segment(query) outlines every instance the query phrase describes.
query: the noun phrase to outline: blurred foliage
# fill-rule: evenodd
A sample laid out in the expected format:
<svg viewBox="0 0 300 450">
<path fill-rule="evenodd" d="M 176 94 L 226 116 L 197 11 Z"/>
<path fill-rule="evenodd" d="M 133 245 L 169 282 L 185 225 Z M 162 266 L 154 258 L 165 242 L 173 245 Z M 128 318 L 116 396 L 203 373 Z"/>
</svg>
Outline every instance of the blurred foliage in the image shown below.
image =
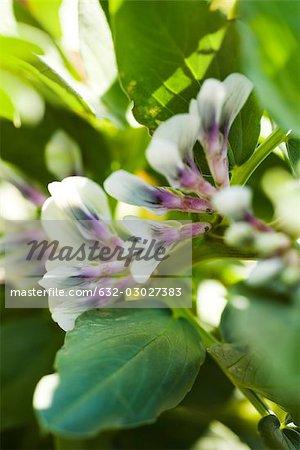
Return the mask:
<svg viewBox="0 0 300 450">
<path fill-rule="evenodd" d="M 296 1 L 215 1 L 45 0 L 0 0 L 0 109 L 1 157 L 11 164 L 15 179 L 4 179 L 15 186 L 22 178 L 47 196 L 47 183 L 76 173 L 87 176 L 101 184 L 111 172 L 120 168 L 133 172 L 154 183 L 154 176 L 163 184 L 163 179 L 149 169 L 145 161 L 145 150 L 152 134 L 159 124 L 175 114 L 187 112 L 189 101 L 196 96 L 204 80 L 211 77 L 223 80 L 231 72 L 245 73 L 254 84 L 255 90 L 234 122 L 229 137 L 229 158 L 232 171 L 245 165 L 265 138 L 261 125 L 267 122 L 271 132 L 275 124 L 292 131 L 286 143 L 262 160 L 248 181 L 254 195 L 253 210 L 261 218 L 278 225 L 292 237 L 297 237 L 300 227 L 295 217 L 298 207 L 300 146 L 299 31 L 300 3 Z M 192 325 L 186 318 L 174 317 L 164 310 L 130 310 L 120 318 L 116 309 L 105 322 L 97 311 L 83 315 L 77 328 L 68 334 L 63 347 L 63 334 L 44 310 L 5 308 L 1 298 L 2 392 L 2 449 L 149 449 L 240 450 L 265 448 L 256 429 L 260 417 L 234 386 L 251 390 L 261 396 L 280 418 L 266 416 L 259 422 L 259 431 L 268 449 L 299 449 L 299 431 L 291 421 L 299 422 L 299 294 L 276 280 L 261 288 L 251 288 L 245 283 L 254 255 L 223 245 L 223 223 L 216 235 L 195 240 L 193 278 L 195 311 L 198 286 L 209 279 L 228 292 L 228 302 L 220 320 L 212 290 L 200 292 L 214 305 L 210 310 L 212 335 L 219 339 L 204 359 L 204 351 Z M 57 436 L 41 433 L 32 404 L 36 383 L 57 369 L 62 380 L 51 407 L 39 413 L 39 421 Z M 3 180 L 0 184 L 0 194 L 5 193 L 4 204 L 16 201 Z M 198 143 L 195 150 L 204 172 L 208 172 L 202 150 Z M 39 217 L 40 208 L 26 203 L 32 217 Z M 140 397 L 131 399 L 135 386 L 140 385 Z M 118 330 L 109 325 L 119 320 Z M 209 220 L 216 224 L 218 218 L 210 215 Z M 133 348 L 137 354 L 130 360 L 129 355 Z"/>
<path fill-rule="evenodd" d="M 298 136 L 300 132 L 300 87 L 299 46 L 300 39 L 299 28 L 300 4 L 296 1 L 251 1 L 241 0 L 240 5 L 240 11 L 241 23 L 240 27 L 242 48 L 241 53 L 245 73 L 255 84 L 262 103 L 282 128 L 288 129 L 292 128 Z"/>
</svg>

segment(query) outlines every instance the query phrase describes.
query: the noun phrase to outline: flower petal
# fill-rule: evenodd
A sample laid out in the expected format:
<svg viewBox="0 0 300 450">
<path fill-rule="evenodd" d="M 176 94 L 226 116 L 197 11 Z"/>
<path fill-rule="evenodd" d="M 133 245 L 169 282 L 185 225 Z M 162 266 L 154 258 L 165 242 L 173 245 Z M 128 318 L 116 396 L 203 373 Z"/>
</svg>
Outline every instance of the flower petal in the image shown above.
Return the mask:
<svg viewBox="0 0 300 450">
<path fill-rule="evenodd" d="M 199 112 L 198 103 L 196 99 L 192 99 L 190 102 L 189 107 L 189 114 L 193 115 L 198 118 L 200 117 Z"/>
<path fill-rule="evenodd" d="M 76 318 L 84 312 L 88 310 L 103 306 L 109 302 L 110 298 L 106 297 L 93 296 L 95 288 L 106 287 L 111 287 L 116 280 L 108 278 L 95 279 L 87 278 L 81 274 L 82 267 L 58 267 L 46 273 L 39 283 L 42 287 L 48 290 L 48 301 L 53 320 L 58 323 L 59 326 L 66 331 L 73 329 Z M 76 290 L 80 290 L 82 295 L 77 295 Z M 63 295 L 57 293 L 62 291 Z"/>
<path fill-rule="evenodd" d="M 142 207 L 156 214 L 161 215 L 167 212 L 169 210 L 161 205 L 157 197 L 158 189 L 145 182 L 139 178 L 123 170 L 116 171 L 105 180 L 104 187 L 108 194 L 120 201 Z"/>
<path fill-rule="evenodd" d="M 214 206 L 217 211 L 222 215 L 226 216 L 234 221 L 244 220 L 246 215 L 251 209 L 252 193 L 248 186 L 232 186 L 221 190 L 216 194 L 212 200 Z"/>
<path fill-rule="evenodd" d="M 74 208 L 79 208 L 90 213 L 99 219 L 110 220 L 111 218 L 110 210 L 106 196 L 103 190 L 94 182 L 85 177 L 75 176 L 66 178 L 60 182 L 54 182 L 49 184 L 49 191 L 51 194 L 57 205 L 61 210 L 66 211 L 72 216 Z M 77 218 L 73 216 L 72 218 Z"/>
<path fill-rule="evenodd" d="M 77 226 L 82 236 L 86 239 L 98 239 L 105 242 L 111 239 L 113 230 L 111 229 L 110 224 L 106 224 L 103 220 L 111 220 L 110 212 L 106 196 L 103 190 L 94 182 L 86 178 L 77 176 L 79 177 L 69 177 L 60 182 L 49 183 L 49 189 L 53 200 L 58 209 L 62 212 L 65 218 L 73 220 L 76 227 Z"/>
<path fill-rule="evenodd" d="M 115 172 L 106 179 L 104 186 L 108 194 L 120 201 L 130 204 L 143 207 L 148 210 L 158 215 L 162 215 L 171 210 L 177 210 L 189 212 L 212 212 L 212 205 L 206 200 L 195 197 L 181 195 L 162 187 L 155 187 L 150 185 L 139 178 L 123 170 L 120 170 Z M 215 189 L 208 183 L 211 189 L 210 194 L 215 193 Z"/>
<path fill-rule="evenodd" d="M 226 90 L 226 95 L 222 111 L 220 122 L 221 126 L 221 130 L 226 134 L 229 130 L 233 122 L 237 115 L 244 105 L 250 94 L 253 88 L 251 81 L 243 75 L 238 73 L 233 73 L 226 78 L 223 82 L 223 84 Z"/>
<path fill-rule="evenodd" d="M 180 182 L 181 173 L 187 169 L 196 171 L 197 176 L 199 172 L 195 166 L 193 154 L 193 147 L 198 137 L 200 124 L 199 117 L 193 114 L 180 114 L 170 118 L 159 126 L 155 132 L 146 153 L 147 160 L 152 167 L 167 178 L 171 186 L 175 188 L 179 188 L 183 187 Z"/>
<path fill-rule="evenodd" d="M 57 205 L 54 199 L 50 196 L 45 202 L 42 208 L 41 218 L 43 227 L 48 237 L 52 241 L 57 240 L 61 246 L 68 246 L 79 247 L 84 241 L 82 236 L 75 224 L 74 221 L 69 220 L 68 216 Z"/>
<path fill-rule="evenodd" d="M 221 116 L 222 110 L 226 95 L 226 91 L 225 87 L 222 82 L 215 79 L 208 79 L 204 81 L 197 98 L 199 112 L 201 119 L 201 126 L 203 134 L 209 135 L 217 130 L 217 134 L 219 131 L 219 124 Z"/>
</svg>

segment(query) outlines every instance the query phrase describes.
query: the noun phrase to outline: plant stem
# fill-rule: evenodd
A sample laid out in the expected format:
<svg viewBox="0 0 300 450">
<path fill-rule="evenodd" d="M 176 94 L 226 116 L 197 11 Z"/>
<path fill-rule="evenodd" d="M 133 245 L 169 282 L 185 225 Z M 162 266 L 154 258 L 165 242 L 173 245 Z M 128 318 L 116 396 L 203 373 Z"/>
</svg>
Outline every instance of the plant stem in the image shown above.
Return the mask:
<svg viewBox="0 0 300 450">
<path fill-rule="evenodd" d="M 210 353 L 211 356 L 219 366 L 224 373 L 227 377 L 243 394 L 253 406 L 262 417 L 266 416 L 270 414 L 268 407 L 260 397 L 260 396 L 250 389 L 240 387 L 224 365 L 212 354 Z M 218 340 L 201 325 L 197 317 L 195 317 L 189 309 L 185 308 L 186 309 L 181 309 L 179 313 L 176 314 L 179 316 L 184 317 L 193 325 L 195 329 L 198 333 L 206 349 L 210 347 L 214 344 L 221 344 Z"/>
<path fill-rule="evenodd" d="M 209 236 L 199 242 L 193 242 L 193 266 L 195 265 L 211 259 L 219 259 L 223 258 L 230 259 L 255 259 L 255 253 L 247 251 L 238 248 L 226 246 L 223 241 L 223 239 L 214 239 Z"/>
<path fill-rule="evenodd" d="M 190 309 L 186 308 L 185 308 L 178 310 L 181 312 L 177 313 L 177 317 L 178 316 L 186 318 L 193 326 L 194 328 L 198 333 L 205 347 L 207 348 L 216 343 L 218 343 L 217 339 L 206 330 L 203 327 L 200 323 L 197 317 L 192 313 Z"/>
<path fill-rule="evenodd" d="M 250 389 L 246 388 L 239 388 L 240 390 L 243 394 L 254 407 L 262 417 L 269 415 L 271 413 L 267 406 L 264 402 L 255 392 Z"/>
<path fill-rule="evenodd" d="M 231 180 L 231 185 L 241 185 L 245 184 L 253 173 L 265 158 L 282 142 L 286 141 L 287 134 L 280 129 L 278 128 L 271 133 L 265 141 L 261 144 L 247 161 L 239 167 L 234 167 Z"/>
</svg>

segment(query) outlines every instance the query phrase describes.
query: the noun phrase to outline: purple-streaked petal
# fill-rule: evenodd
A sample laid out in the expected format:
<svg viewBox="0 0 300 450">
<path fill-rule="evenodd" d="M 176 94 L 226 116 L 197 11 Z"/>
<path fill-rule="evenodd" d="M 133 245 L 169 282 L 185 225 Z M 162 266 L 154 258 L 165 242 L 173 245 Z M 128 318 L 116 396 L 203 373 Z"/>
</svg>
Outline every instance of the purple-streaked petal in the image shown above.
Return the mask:
<svg viewBox="0 0 300 450">
<path fill-rule="evenodd" d="M 171 210 L 177 210 L 191 212 L 212 212 L 212 207 L 209 201 L 195 197 L 180 195 L 162 187 L 155 187 L 150 185 L 139 178 L 123 170 L 115 171 L 103 184 L 108 194 L 120 201 L 142 207 L 156 214 L 161 215 Z M 211 193 L 215 193 L 215 189 L 211 186 Z"/>
<path fill-rule="evenodd" d="M 23 175 L 17 168 L 10 164 L 0 160 L 0 174 L 2 178 L 10 183 L 16 187 L 20 191 L 24 198 L 25 198 L 38 207 L 42 206 L 46 198 L 44 194 L 37 188 L 33 184 L 30 180 L 26 179 Z"/>
<path fill-rule="evenodd" d="M 210 153 L 218 153 L 220 145 L 219 126 L 222 110 L 226 94 L 226 90 L 222 82 L 215 79 L 207 79 L 203 84 L 197 98 L 199 112 L 201 123 L 201 133 L 200 140 Z"/>
<path fill-rule="evenodd" d="M 161 215 L 167 212 L 168 209 L 160 202 L 159 195 L 160 190 L 153 186 L 152 186 L 136 176 L 129 173 L 123 170 L 118 170 L 111 174 L 104 182 L 104 187 L 107 193 L 111 196 L 122 202 L 142 207 L 156 214 Z"/>
<path fill-rule="evenodd" d="M 99 239 L 100 241 L 107 242 L 112 238 L 114 234 L 110 227 L 104 220 L 111 220 L 110 212 L 106 196 L 103 190 L 95 183 L 86 178 L 77 176 L 75 177 L 69 177 L 60 182 L 49 183 L 49 189 L 51 197 L 57 208 L 67 220 L 72 220 L 74 225 L 78 228 L 83 238 L 88 239 Z M 45 221 L 45 215 L 41 217 Z M 48 214 L 48 219 L 51 219 Z"/>
<path fill-rule="evenodd" d="M 159 126 L 155 132 L 146 153 L 147 159 L 149 163 L 156 171 L 165 176 L 173 188 L 179 188 L 191 191 L 197 191 L 198 179 L 202 179 L 202 176 L 194 161 L 193 150 L 194 145 L 199 135 L 200 119 L 196 114 L 180 114 L 170 118 Z"/>
</svg>

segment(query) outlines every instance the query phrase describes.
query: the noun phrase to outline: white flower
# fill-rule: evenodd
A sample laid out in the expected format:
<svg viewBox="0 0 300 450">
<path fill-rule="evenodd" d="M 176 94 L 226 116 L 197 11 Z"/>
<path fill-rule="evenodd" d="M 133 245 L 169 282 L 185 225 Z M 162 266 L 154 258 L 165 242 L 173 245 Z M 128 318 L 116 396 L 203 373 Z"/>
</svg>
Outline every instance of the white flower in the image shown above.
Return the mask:
<svg viewBox="0 0 300 450">
<path fill-rule="evenodd" d="M 254 232 L 252 226 L 245 222 L 238 222 L 236 223 L 232 223 L 225 233 L 225 240 L 228 245 L 237 247 L 246 245 L 247 246 L 252 245 L 254 240 Z"/>
<path fill-rule="evenodd" d="M 44 204 L 42 210 L 42 217 L 43 225 L 49 237 L 53 240 L 57 239 L 65 245 L 79 244 L 83 242 L 83 238 L 87 240 L 96 238 L 103 241 L 113 237 L 113 232 L 105 221 L 109 221 L 111 217 L 110 211 L 106 196 L 102 189 L 94 182 L 84 177 L 67 177 L 63 181 L 50 183 L 48 188 L 51 196 Z M 58 229 L 57 225 L 57 221 L 61 221 Z"/>
<path fill-rule="evenodd" d="M 250 189 L 248 187 L 238 186 L 233 186 L 221 190 L 213 197 L 212 201 L 213 205 L 220 214 L 229 218 L 233 220 L 241 220 L 245 219 L 245 215 L 250 211 L 251 207 L 252 194 Z"/>
<path fill-rule="evenodd" d="M 129 236 L 126 241 L 120 238 L 110 220 L 110 212 L 105 194 L 99 186 L 87 178 L 79 177 L 69 177 L 60 182 L 50 183 L 49 188 L 51 196 L 45 203 L 42 209 L 42 222 L 48 236 L 53 241 L 59 241 L 59 252 L 64 247 L 67 253 L 82 247 L 90 249 L 96 242 L 98 251 L 105 248 L 112 251 L 113 256 L 106 260 L 89 258 L 87 254 L 79 260 L 71 257 L 51 260 L 50 255 L 46 265 L 46 273 L 40 283 L 44 288 L 48 290 L 49 306 L 53 319 L 65 330 L 73 329 L 76 318 L 85 311 L 108 305 L 119 299 L 110 295 L 106 288 L 118 288 L 121 296 L 125 289 L 139 283 L 147 281 L 162 260 L 153 255 L 147 259 L 149 244 L 154 241 L 164 247 L 164 256 L 179 242 L 206 232 L 211 226 L 207 223 L 195 223 L 183 225 L 177 222 L 165 222 L 145 221 L 129 218 L 122 226 L 123 237 Z M 142 198 L 144 202 L 149 192 L 163 192 L 158 188 L 154 188 L 146 184 L 145 188 L 143 182 L 133 177 L 138 186 L 146 189 L 146 194 L 136 189 L 136 198 Z M 137 239 L 140 244 L 132 250 L 132 242 L 129 238 Z M 175 200 L 185 198 L 167 192 L 163 194 L 173 195 Z M 124 173 L 125 179 L 131 179 L 132 175 Z M 191 198 L 192 201 L 207 202 L 204 200 Z M 81 291 L 82 295 L 75 293 Z"/>
<path fill-rule="evenodd" d="M 257 235 L 254 242 L 255 248 L 261 255 L 268 256 L 273 254 L 279 251 L 284 250 L 290 247 L 291 243 L 290 239 L 286 235 L 282 233 L 270 232 L 265 232 Z"/>
<path fill-rule="evenodd" d="M 86 178 L 77 176 L 67 178 L 60 182 L 51 183 L 48 188 L 52 196 L 47 199 L 42 208 L 42 224 L 51 241 L 58 241 L 61 247 L 67 247 L 76 249 L 83 245 L 87 247 L 96 241 L 100 245 L 122 245 L 122 241 L 118 236 L 110 222 L 111 216 L 106 196 L 102 189 L 94 182 Z M 100 307 L 112 300 L 106 296 L 91 295 L 91 291 L 104 286 L 114 287 L 125 281 L 129 282 L 128 275 L 124 274 L 124 278 L 119 279 L 112 276 L 117 273 L 122 273 L 123 264 L 105 263 L 101 262 L 97 264 L 86 259 L 80 262 L 72 259 L 68 261 L 62 260 L 47 261 L 46 267 L 47 271 L 40 283 L 44 288 L 49 290 L 49 306 L 53 319 L 66 331 L 72 329 L 76 318 L 86 310 Z M 70 292 L 77 290 L 86 290 L 86 295 L 74 296 Z M 65 291 L 63 296 L 57 295 L 55 288 Z"/>
<path fill-rule="evenodd" d="M 284 263 L 281 257 L 275 257 L 274 258 L 266 259 L 258 262 L 250 274 L 247 282 L 250 286 L 257 287 L 262 286 L 274 279 L 284 268 Z"/>
<path fill-rule="evenodd" d="M 229 75 L 223 82 L 213 79 L 209 79 L 205 80 L 197 97 L 197 101 L 192 100 L 190 106 L 190 112 L 194 117 L 198 114 L 200 123 L 199 132 L 199 140 L 203 147 L 211 173 L 217 186 L 229 186 L 227 155 L 227 142 L 230 128 L 237 115 L 244 105 L 251 92 L 253 87 L 250 81 L 244 76 L 237 73 Z"/>
<path fill-rule="evenodd" d="M 172 117 L 160 125 L 154 133 L 146 154 L 149 164 L 158 172 L 166 177 L 171 187 L 205 194 L 214 192 L 212 188 L 203 178 L 199 170 L 194 161 L 193 148 L 199 135 L 200 122 L 198 116 L 191 114 L 180 114 Z"/>
<path fill-rule="evenodd" d="M 158 215 L 162 215 L 171 210 L 178 210 L 192 212 L 212 212 L 212 207 L 208 200 L 183 195 L 179 192 L 175 192 L 163 187 L 156 187 L 149 184 L 137 177 L 123 170 L 118 170 L 109 176 L 104 183 L 104 188 L 108 194 L 120 201 L 142 207 Z"/>
<path fill-rule="evenodd" d="M 199 222 L 185 224 L 181 224 L 179 221 L 171 220 L 162 222 L 158 222 L 150 220 L 141 220 L 130 216 L 125 219 L 125 227 L 132 232 L 134 236 L 139 236 L 142 241 L 150 243 L 155 242 L 157 247 L 161 249 L 163 255 L 170 255 L 178 246 L 181 242 L 203 234 L 212 228 L 209 223 Z M 157 267 L 161 262 L 158 258 L 144 259 L 134 260 L 130 268 L 133 277 L 138 283 L 142 283 L 146 282 Z M 140 255 L 142 257 L 148 253 L 148 246 L 145 246 Z"/>
<path fill-rule="evenodd" d="M 197 98 L 198 110 L 201 123 L 200 130 L 200 139 L 209 142 L 212 140 L 213 144 L 215 143 L 213 136 L 216 131 L 220 132 L 227 137 L 231 126 L 234 120 L 244 105 L 253 88 L 252 84 L 244 75 L 237 73 L 232 73 L 223 82 L 213 79 L 207 79 L 203 84 Z M 193 103 L 190 109 L 194 112 L 197 111 Z M 208 151 L 220 150 L 221 149 L 208 148 Z"/>
</svg>

